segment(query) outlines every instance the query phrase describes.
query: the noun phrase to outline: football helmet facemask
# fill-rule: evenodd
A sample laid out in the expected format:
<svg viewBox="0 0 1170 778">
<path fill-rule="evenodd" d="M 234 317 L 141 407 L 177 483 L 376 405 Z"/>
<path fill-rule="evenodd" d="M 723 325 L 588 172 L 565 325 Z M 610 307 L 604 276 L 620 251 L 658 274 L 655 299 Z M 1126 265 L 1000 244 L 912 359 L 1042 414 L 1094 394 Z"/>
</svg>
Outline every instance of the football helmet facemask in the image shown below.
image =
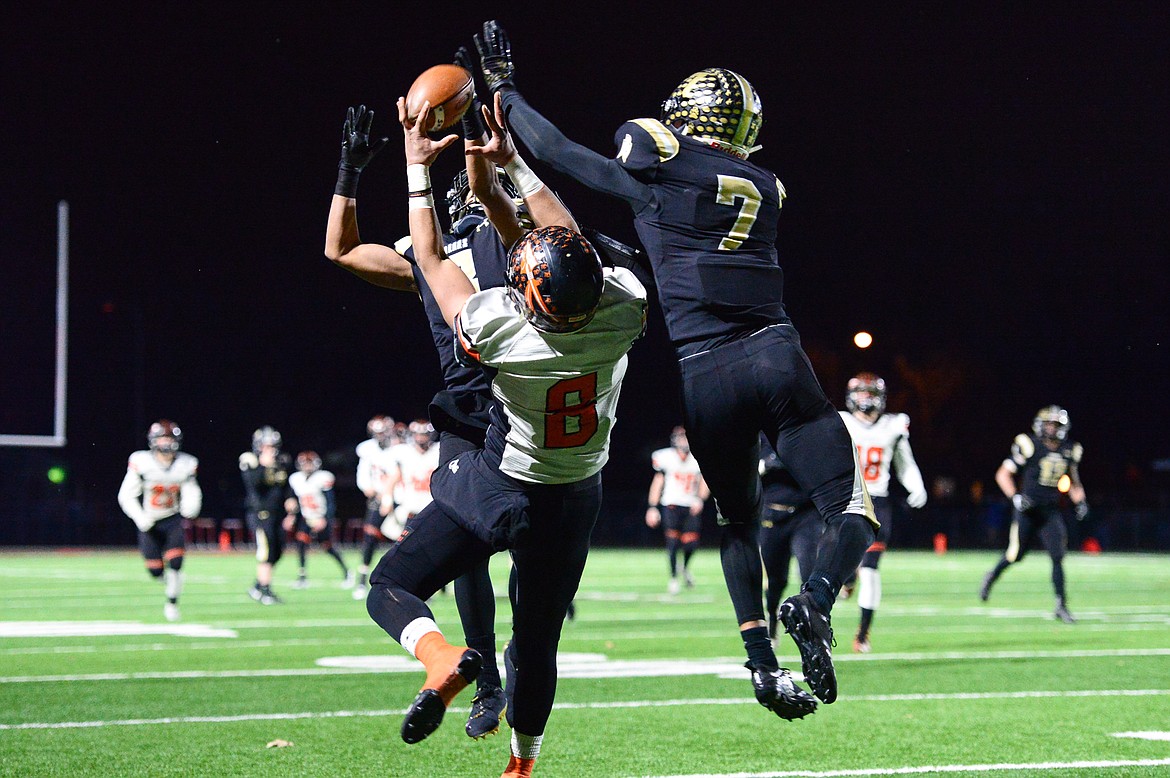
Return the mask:
<svg viewBox="0 0 1170 778">
<path fill-rule="evenodd" d="M 414 420 L 410 425 L 408 429 L 415 445 L 424 451 L 428 450 L 434 442 L 434 427 L 430 422 L 424 419 Z"/>
<path fill-rule="evenodd" d="M 320 456 L 314 451 L 309 450 L 298 453 L 296 460 L 296 466 L 299 471 L 310 473 L 315 472 L 320 469 L 322 463 Z"/>
<path fill-rule="evenodd" d="M 446 195 L 446 200 L 450 218 L 450 233 L 459 236 L 463 230 L 462 223 L 464 218 L 473 214 L 484 216 L 485 211 L 482 205 L 471 191 L 468 173 L 465 168 L 457 173 Z M 527 218 L 524 201 L 514 184 L 503 168 L 496 166 L 495 171 L 498 179 L 508 197 L 514 202 L 521 213 L 521 221 Z"/>
<path fill-rule="evenodd" d="M 1057 405 L 1050 405 L 1041 409 L 1035 416 L 1032 427 L 1035 436 L 1052 440 L 1066 440 L 1070 426 L 1069 414 L 1065 409 Z M 1053 425 L 1053 427 L 1046 429 L 1046 425 Z"/>
<path fill-rule="evenodd" d="M 755 145 L 762 123 L 762 105 L 756 91 L 745 78 L 725 68 L 708 68 L 691 75 L 678 85 L 662 105 L 662 122 L 683 134 L 703 141 L 730 154 L 745 159 L 760 147 Z"/>
<path fill-rule="evenodd" d="M 182 432 L 178 425 L 167 419 L 161 419 L 150 426 L 147 437 L 150 450 L 162 453 L 176 453 L 181 449 Z"/>
<path fill-rule="evenodd" d="M 511 297 L 530 323 L 538 330 L 549 333 L 570 333 L 585 327 L 593 318 L 602 294 L 604 279 L 600 258 L 593 246 L 579 233 L 562 226 L 548 226 L 532 230 L 514 244 L 509 253 L 506 275 L 506 283 Z"/>
<path fill-rule="evenodd" d="M 880 414 L 884 412 L 886 405 L 886 384 L 884 380 L 872 372 L 862 372 L 850 379 L 847 386 L 846 408 L 851 412 L 860 412 L 864 414 Z"/>
<path fill-rule="evenodd" d="M 258 454 L 264 446 L 271 446 L 279 450 L 282 444 L 282 436 L 278 431 L 269 425 L 266 425 L 254 431 L 252 438 L 252 444 L 253 452 Z"/>
<path fill-rule="evenodd" d="M 370 419 L 367 425 L 367 434 L 377 442 L 380 448 L 386 448 L 392 443 L 394 423 L 393 419 L 387 416 L 381 415 L 376 415 Z"/>
<path fill-rule="evenodd" d="M 673 428 L 670 439 L 671 446 L 681 453 L 688 454 L 690 451 L 689 443 L 684 426 L 677 426 Z"/>
</svg>

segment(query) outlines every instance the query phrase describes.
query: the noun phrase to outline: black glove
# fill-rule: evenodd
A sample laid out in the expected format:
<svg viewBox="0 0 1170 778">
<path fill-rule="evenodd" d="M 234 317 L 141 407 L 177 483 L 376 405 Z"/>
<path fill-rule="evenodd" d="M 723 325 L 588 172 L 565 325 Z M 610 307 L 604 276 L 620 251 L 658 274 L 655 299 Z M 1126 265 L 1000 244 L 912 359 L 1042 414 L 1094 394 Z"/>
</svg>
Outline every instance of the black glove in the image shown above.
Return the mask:
<svg viewBox="0 0 1170 778">
<path fill-rule="evenodd" d="M 493 94 L 503 89 L 516 89 L 512 80 L 514 69 L 511 54 L 511 46 L 506 31 L 494 20 L 484 22 L 482 34 L 477 34 L 474 39 L 480 57 L 482 72 L 489 91 Z"/>
<path fill-rule="evenodd" d="M 356 109 L 349 107 L 343 129 L 342 148 L 335 194 L 347 197 L 355 197 L 359 177 L 361 172 L 390 139 L 384 137 L 370 146 L 369 132 L 373 117 L 373 112 L 362 105 Z"/>
<path fill-rule="evenodd" d="M 1078 521 L 1082 521 L 1089 515 L 1089 507 L 1086 501 L 1083 501 L 1075 505 L 1075 514 Z"/>
<path fill-rule="evenodd" d="M 471 103 L 463 115 L 462 120 L 462 135 L 465 140 L 480 140 L 486 132 L 486 128 L 481 113 L 482 104 L 477 94 L 473 92 Z M 469 51 L 466 47 L 462 46 L 456 52 L 453 59 L 454 63 L 468 71 L 474 81 L 476 70 L 474 63 Z"/>
</svg>

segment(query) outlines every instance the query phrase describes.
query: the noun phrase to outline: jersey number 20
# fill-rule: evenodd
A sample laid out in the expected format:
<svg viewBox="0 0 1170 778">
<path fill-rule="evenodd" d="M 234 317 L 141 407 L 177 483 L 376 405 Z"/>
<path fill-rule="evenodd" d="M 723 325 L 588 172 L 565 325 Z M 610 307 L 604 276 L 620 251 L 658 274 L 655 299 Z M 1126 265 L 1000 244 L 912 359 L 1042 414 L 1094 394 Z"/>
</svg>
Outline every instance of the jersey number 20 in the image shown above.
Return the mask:
<svg viewBox="0 0 1170 778">
<path fill-rule="evenodd" d="M 598 417 L 595 403 L 597 391 L 597 373 L 592 373 L 560 381 L 549 388 L 546 395 L 546 410 L 544 447 L 549 449 L 570 448 L 585 445 L 598 429 Z"/>
</svg>

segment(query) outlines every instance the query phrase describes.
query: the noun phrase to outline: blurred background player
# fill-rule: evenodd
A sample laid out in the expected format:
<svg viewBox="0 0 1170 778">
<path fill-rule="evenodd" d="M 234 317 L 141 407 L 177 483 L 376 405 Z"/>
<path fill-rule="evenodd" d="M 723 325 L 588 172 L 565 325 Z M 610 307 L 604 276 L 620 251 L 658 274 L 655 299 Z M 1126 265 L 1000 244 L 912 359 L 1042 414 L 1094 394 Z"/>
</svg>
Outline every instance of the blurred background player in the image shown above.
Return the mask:
<svg viewBox="0 0 1170 778">
<path fill-rule="evenodd" d="M 289 457 L 280 451 L 282 436 L 272 427 L 266 425 L 254 431 L 252 438 L 252 450 L 239 455 L 239 465 L 245 489 L 245 506 L 248 525 L 255 535 L 257 567 L 256 580 L 248 592 L 251 597 L 265 606 L 283 602 L 271 589 L 273 568 L 282 555 L 284 544 L 284 518 L 295 514 L 297 503 L 289 484 Z"/>
<path fill-rule="evenodd" d="M 412 421 L 408 428 L 408 441 L 395 445 L 390 452 L 397 466 L 396 473 L 390 480 L 394 506 L 386 514 L 393 524 L 394 532 L 386 532 L 390 528 L 384 521 L 383 534 L 396 540 L 408 519 L 420 512 L 432 501 L 430 486 L 431 476 L 439 462 L 439 448 L 434 445 L 434 429 L 430 422 L 424 419 Z"/>
<path fill-rule="evenodd" d="M 387 539 L 380 530 L 387 514 L 383 512 L 384 495 L 391 495 L 391 480 L 395 473 L 395 466 L 390 450 L 398 441 L 395 436 L 395 422 L 390 416 L 376 415 L 370 419 L 366 427 L 369 438 L 356 446 L 357 459 L 356 484 L 366 498 L 366 508 L 356 585 L 352 596 L 356 600 L 364 599 L 368 590 L 367 583 L 369 570 L 373 555 L 379 543 Z"/>
<path fill-rule="evenodd" d="M 536 157 L 587 186 L 627 202 L 653 271 L 669 335 L 679 361 L 685 427 L 717 506 L 721 533 L 720 560 L 747 657 L 756 701 L 779 716 L 806 715 L 804 706 L 786 696 L 790 685 L 768 637 L 762 600 L 763 570 L 757 541 L 761 506 L 759 432 L 764 432 L 799 482 L 809 492 L 825 522 L 815 569 L 800 591 L 781 604 L 781 619 L 800 652 L 805 678 L 818 698 L 827 704 L 837 699 L 830 612 L 841 585 L 853 574 L 877 528 L 858 470 L 849 434 L 819 384 L 783 304 L 783 272 L 777 260 L 776 237 L 784 188 L 774 173 L 749 162 L 763 119 L 759 95 L 745 78 L 725 68 L 709 68 L 686 77 L 663 103 L 661 118 L 628 120 L 616 131 L 617 157 L 609 159 L 571 141 L 526 102 L 515 87 L 511 45 L 502 27 L 490 20 L 476 39 L 485 81 L 502 99 L 512 130 Z"/>
<path fill-rule="evenodd" d="M 891 469 L 907 492 L 907 502 L 912 509 L 923 508 L 927 501 L 926 488 L 909 443 L 909 417 L 904 413 L 885 414 L 887 392 L 885 380 L 870 372 L 863 372 L 850 379 L 847 385 L 846 410 L 840 413 L 856 447 L 862 474 L 880 526 L 875 540 L 866 551 L 858 571 L 860 622 L 853 644 L 854 651 L 864 653 L 870 652 L 869 633 L 873 618 L 881 599 L 881 583 L 878 565 L 891 537 L 893 513 L 889 495 Z"/>
<path fill-rule="evenodd" d="M 678 557 L 681 549 L 683 559 L 681 570 L 687 588 L 695 586 L 689 567 L 690 561 L 699 544 L 704 503 L 710 495 L 695 458 L 691 455 L 685 429 L 678 425 L 671 433 L 671 447 L 654 451 L 651 458 L 652 466 L 656 472 L 650 485 L 645 522 L 650 528 L 663 525 L 669 572 L 668 592 L 673 595 L 680 591 Z"/>
<path fill-rule="evenodd" d="M 779 609 L 787 584 L 791 559 L 796 557 L 800 582 L 806 580 L 814 567 L 819 539 L 824 527 L 823 521 L 807 493 L 799 485 L 767 441 L 763 438 L 760 449 L 765 456 L 759 461 L 763 492 L 759 539 L 760 551 L 767 578 L 765 597 L 769 637 L 774 642 L 778 637 Z"/>
<path fill-rule="evenodd" d="M 321 459 L 315 451 L 301 451 L 296 458 L 296 471 L 289 476 L 289 484 L 297 500 L 298 510 L 294 531 L 298 548 L 299 564 L 298 578 L 293 587 L 299 589 L 307 588 L 306 556 L 309 545 L 315 542 L 340 565 L 344 587 L 353 586 L 353 578 L 341 555 L 333 546 L 332 533 L 335 520 L 336 504 L 334 489 L 335 478 L 332 472 L 321 469 Z"/>
<path fill-rule="evenodd" d="M 202 493 L 197 480 L 198 458 L 180 451 L 183 432 L 173 421 L 162 419 L 150 425 L 147 435 L 149 450 L 134 451 L 129 458 L 127 471 L 119 490 L 118 501 L 123 510 L 138 528 L 139 547 L 150 575 L 165 582 L 164 616 L 169 622 L 180 619 L 178 601 L 182 587 L 185 534 L 182 520 L 198 518 L 202 505 Z"/>
<path fill-rule="evenodd" d="M 1065 490 L 1074 505 L 1077 518 L 1082 521 L 1088 514 L 1088 506 L 1079 474 L 1079 465 L 1083 452 L 1081 444 L 1069 439 L 1070 419 L 1066 410 L 1054 404 L 1041 409 L 1034 418 L 1031 433 L 1016 436 L 1009 456 L 996 471 L 995 481 L 1012 503 L 1013 509 L 1008 548 L 1001 559 L 984 578 L 980 592 L 980 600 L 987 601 L 994 583 L 1007 567 L 1023 559 L 1037 536 L 1041 538 L 1052 560 L 1052 582 L 1056 596 L 1055 617 L 1066 623 L 1074 623 L 1076 618 L 1068 611 L 1062 560 L 1067 548 L 1067 532 L 1060 507 L 1061 494 Z"/>
</svg>

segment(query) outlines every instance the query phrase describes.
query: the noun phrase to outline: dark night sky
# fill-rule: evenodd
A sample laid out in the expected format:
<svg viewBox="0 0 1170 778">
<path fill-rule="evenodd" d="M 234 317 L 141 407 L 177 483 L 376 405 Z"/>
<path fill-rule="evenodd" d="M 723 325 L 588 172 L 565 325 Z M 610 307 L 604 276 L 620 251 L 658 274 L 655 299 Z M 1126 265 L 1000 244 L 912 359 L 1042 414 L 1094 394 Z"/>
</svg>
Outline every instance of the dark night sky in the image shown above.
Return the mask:
<svg viewBox="0 0 1170 778">
<path fill-rule="evenodd" d="M 892 384 L 891 409 L 909 411 L 923 473 L 987 479 L 1041 404 L 1064 403 L 1086 448 L 1085 484 L 1112 482 L 1125 465 L 1170 454 L 1148 415 L 1170 392 L 1170 217 L 1170 13 L 1163 4 L 935 3 L 873 7 L 737 3 L 660 6 L 580 4 L 572 15 L 494 10 L 513 38 L 518 84 L 532 103 L 576 140 L 610 155 L 615 127 L 635 116 L 656 116 L 661 101 L 687 73 L 718 64 L 751 79 L 763 99 L 765 119 L 757 162 L 776 171 L 788 189 L 778 244 L 788 283 L 786 302 L 830 397 L 840 404 L 849 374 L 875 368 Z M 128 451 L 142 446 L 148 421 L 167 415 L 186 428 L 188 449 L 202 458 L 210 514 L 235 513 L 235 457 L 260 423 L 276 424 L 292 449 L 349 450 L 375 411 L 406 418 L 421 414 L 439 381 L 437 362 L 417 301 L 365 285 L 323 258 L 321 250 L 345 107 L 364 101 L 392 143 L 365 174 L 359 196 L 364 239 L 389 243 L 406 233 L 405 180 L 392 104 L 422 69 L 449 57 L 493 11 L 468 11 L 458 4 L 315 4 L 142 2 L 0 10 L 0 250 L 4 295 L 0 433 L 49 431 L 54 203 L 68 199 L 73 215 L 69 445 L 63 453 L 88 499 L 112 502 Z M 646 457 L 678 420 L 676 380 L 660 317 L 634 350 L 607 478 L 614 489 L 646 487 Z M 634 237 L 626 207 L 548 174 L 580 219 L 628 240 Z M 864 355 L 849 344 L 857 328 L 873 331 L 877 345 Z M 435 180 L 446 180 L 462 161 L 453 153 L 436 165 Z"/>
</svg>

